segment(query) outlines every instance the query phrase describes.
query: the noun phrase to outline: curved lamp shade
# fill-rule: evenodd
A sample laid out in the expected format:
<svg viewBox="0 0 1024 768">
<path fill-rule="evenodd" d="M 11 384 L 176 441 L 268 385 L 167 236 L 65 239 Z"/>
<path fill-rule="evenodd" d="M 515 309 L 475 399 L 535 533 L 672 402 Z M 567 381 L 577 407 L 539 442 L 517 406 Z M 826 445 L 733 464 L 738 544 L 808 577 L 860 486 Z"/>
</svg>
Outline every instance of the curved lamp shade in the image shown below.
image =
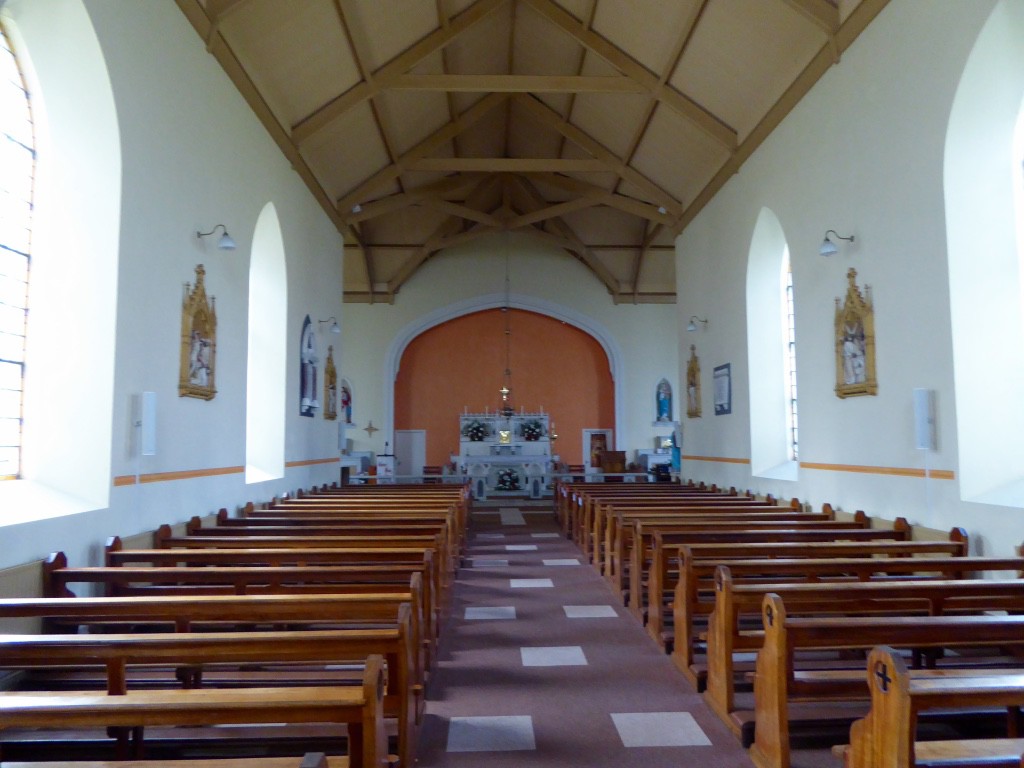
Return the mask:
<svg viewBox="0 0 1024 768">
<path fill-rule="evenodd" d="M 225 225 L 219 223 L 209 232 L 204 233 L 196 231 L 197 237 L 200 238 L 212 235 L 219 229 L 223 229 L 223 233 L 217 243 L 217 247 L 222 250 L 234 250 L 238 247 L 227 231 Z"/>
<path fill-rule="evenodd" d="M 841 240 L 847 241 L 852 243 L 856 240 L 854 235 L 847 237 L 842 236 L 830 229 L 826 231 L 823 241 L 819 247 L 819 254 L 824 257 L 830 257 L 838 253 L 838 247 L 829 237 L 830 234 Z"/>
</svg>

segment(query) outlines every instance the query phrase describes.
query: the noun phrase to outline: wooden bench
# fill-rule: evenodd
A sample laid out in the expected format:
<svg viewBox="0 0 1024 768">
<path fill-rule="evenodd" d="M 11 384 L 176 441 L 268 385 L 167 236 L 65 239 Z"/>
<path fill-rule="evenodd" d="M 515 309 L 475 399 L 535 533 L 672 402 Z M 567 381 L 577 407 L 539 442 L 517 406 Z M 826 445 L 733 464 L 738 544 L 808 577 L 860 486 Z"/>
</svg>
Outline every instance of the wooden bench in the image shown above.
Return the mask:
<svg viewBox="0 0 1024 768">
<path fill-rule="evenodd" d="M 0 667 L 22 669 L 29 667 L 81 667 L 92 663 L 106 666 L 106 691 L 111 694 L 123 693 L 128 688 L 128 668 L 133 665 L 173 664 L 186 670 L 174 674 L 192 688 L 203 683 L 205 666 L 230 663 L 251 665 L 264 662 L 327 663 L 359 661 L 372 654 L 380 654 L 387 666 L 384 714 L 398 722 L 399 753 L 403 760 L 411 761 L 415 747 L 417 712 L 417 685 L 414 676 L 410 605 L 403 603 L 382 614 L 378 607 L 370 613 L 381 625 L 347 629 L 287 631 L 180 632 L 173 634 L 80 634 L 0 635 Z M 299 601 L 283 595 L 278 601 L 265 598 L 211 598 L 193 608 L 176 601 L 153 599 L 137 606 L 93 603 L 88 610 L 67 605 L 45 612 L 95 623 L 98 616 L 114 616 L 117 623 L 129 620 L 174 622 L 174 612 L 187 617 L 191 628 L 199 622 L 225 624 L 228 616 L 243 617 L 238 623 L 249 625 L 260 621 L 292 624 L 310 620 L 328 625 L 341 618 L 365 614 L 366 604 L 354 609 L 352 602 L 340 598 Z M 9 614 L 40 615 L 38 605 L 7 606 Z M 332 678 L 321 669 L 313 679 L 315 685 Z M 280 681 L 287 685 L 294 680 L 287 672 Z M 236 685 L 237 674 L 229 684 Z"/>
<path fill-rule="evenodd" d="M 708 509 L 704 508 L 680 509 L 666 512 L 657 507 L 653 511 L 645 510 L 616 509 L 605 518 L 605 529 L 603 535 L 604 558 L 602 572 L 611 584 L 622 583 L 628 566 L 633 539 L 633 524 L 638 521 L 647 526 L 654 526 L 660 523 L 666 528 L 676 523 L 687 524 L 724 519 L 740 522 L 746 520 L 753 522 L 811 522 L 822 523 L 836 520 L 830 506 L 825 504 L 822 512 L 802 512 L 782 507 L 749 507 Z"/>
<path fill-rule="evenodd" d="M 81 623 L 144 622 L 169 623 L 179 631 L 187 631 L 193 622 L 236 625 L 264 622 L 313 622 L 323 624 L 349 624 L 384 620 L 394 622 L 399 605 L 409 603 L 411 613 L 409 634 L 413 653 L 412 681 L 420 697 L 426 674 L 436 656 L 436 622 L 431 619 L 433 612 L 425 606 L 422 573 L 412 573 L 404 584 L 389 592 L 380 584 L 369 584 L 366 591 L 353 591 L 350 585 L 324 585 L 326 592 L 301 592 L 287 584 L 272 594 L 246 595 L 244 600 L 234 599 L 240 595 L 211 594 L 219 570 L 228 570 L 232 588 L 246 584 L 247 572 L 261 569 L 177 568 L 140 568 L 104 567 L 73 569 L 58 567 L 67 560 L 62 553 L 54 553 L 43 565 L 50 576 L 50 596 L 42 599 L 0 599 L 0 618 L 45 618 L 44 629 L 66 631 Z M 67 585 L 75 583 L 101 583 L 111 589 L 106 598 L 75 597 Z M 119 577 L 124 577 L 131 583 L 167 579 L 175 582 L 167 594 L 159 594 L 159 588 L 151 588 L 141 593 L 123 587 Z"/>
<path fill-rule="evenodd" d="M 745 617 L 759 617 L 765 592 L 771 592 L 784 600 L 788 616 L 807 615 L 924 615 L 935 616 L 987 611 L 1024 611 L 1024 579 L 992 580 L 988 579 L 892 581 L 804 583 L 734 584 L 728 568 L 720 565 L 716 575 L 715 608 L 711 615 L 707 637 L 707 685 L 704 696 L 711 709 L 739 735 L 740 727 L 730 718 L 734 710 L 735 679 L 733 661 L 734 652 L 760 650 L 764 637 L 763 631 L 748 629 L 742 622 Z"/>
<path fill-rule="evenodd" d="M 867 661 L 867 682 L 870 690 L 871 708 L 869 714 L 851 726 L 850 743 L 844 754 L 844 765 L 848 768 L 914 768 L 919 765 L 982 766 L 989 768 L 1019 768 L 1024 747 L 1024 738 L 1015 737 L 917 742 L 917 720 L 922 713 L 939 708 L 995 707 L 1004 708 L 1013 713 L 1024 705 L 1024 674 L 982 675 L 975 677 L 914 677 L 901 657 L 891 647 L 881 646 L 872 650 Z"/>
<path fill-rule="evenodd" d="M 838 527 L 830 527 L 806 529 L 765 526 L 764 530 L 737 530 L 653 531 L 650 546 L 633 546 L 629 577 L 629 608 L 639 618 L 643 619 L 649 596 L 658 598 L 653 601 L 660 611 L 668 580 L 666 571 L 670 564 L 656 559 L 659 544 L 664 555 L 666 545 L 674 544 L 752 544 L 761 545 L 794 543 L 809 544 L 848 542 L 855 543 L 890 541 L 907 542 L 910 538 L 910 525 L 900 517 L 893 530 Z M 644 541 L 642 532 L 633 531 L 636 542 Z"/>
<path fill-rule="evenodd" d="M 709 619 L 717 600 L 715 575 L 719 567 L 728 567 L 732 584 L 755 584 L 761 586 L 778 581 L 807 582 L 865 581 L 884 579 L 964 579 L 986 572 L 1009 572 L 1019 578 L 1024 574 L 1024 558 L 952 557 L 820 557 L 833 551 L 826 545 L 820 545 L 814 549 L 819 558 L 737 560 L 719 557 L 701 559 L 690 546 L 682 549 L 682 564 L 672 605 L 674 641 L 671 645 L 673 662 L 701 692 L 706 685 L 706 665 L 696 663 L 697 646 L 702 619 Z"/>
<path fill-rule="evenodd" d="M 138 735 L 145 726 L 193 726 L 210 724 L 263 723 L 335 723 L 348 725 L 349 763 L 354 768 L 384 768 L 388 762 L 383 717 L 383 658 L 374 654 L 367 658 L 361 686 L 333 686 L 313 687 L 136 691 L 113 694 L 95 692 L 89 693 L 50 692 L 0 693 L 0 732 L 15 728 L 120 727 L 134 729 Z"/>
<path fill-rule="evenodd" d="M 684 618 L 684 627 L 691 631 L 696 625 L 696 618 L 710 614 L 712 602 L 700 602 L 699 595 L 701 580 L 711 585 L 715 565 L 724 560 L 743 559 L 753 560 L 854 558 L 896 560 L 906 558 L 949 556 L 959 558 L 967 555 L 970 543 L 963 529 L 952 529 L 949 541 L 869 541 L 799 542 L 697 544 L 666 543 L 657 531 L 654 535 L 652 560 L 649 568 L 647 612 L 649 634 L 670 652 L 674 652 L 666 637 L 664 621 L 667 616 Z M 684 669 L 693 663 L 691 658 L 678 660 L 677 665 Z M 694 572 L 698 562 L 703 563 L 703 570 Z M 670 627 L 669 637 L 676 638 L 676 631 Z M 652 610 L 650 605 L 661 605 L 661 610 Z"/>
<path fill-rule="evenodd" d="M 795 654 L 809 650 L 868 650 L 883 643 L 902 649 L 945 649 L 961 647 L 982 647 L 992 649 L 1024 647 L 1024 616 L 888 616 L 874 617 L 788 618 L 783 600 L 769 592 L 763 599 L 762 616 L 765 635 L 763 646 L 757 655 L 754 690 L 755 712 L 734 711 L 732 718 L 745 730 L 754 722 L 754 740 L 749 753 L 757 768 L 787 768 L 790 764 L 790 732 L 792 723 L 804 716 L 819 721 L 844 722 L 863 716 L 867 708 L 867 689 L 862 671 L 858 680 L 850 680 L 849 673 L 807 672 L 798 673 L 793 664 Z M 843 712 L 831 713 L 828 705 L 838 700 L 848 703 Z"/>
<path fill-rule="evenodd" d="M 321 752 L 311 752 L 299 757 L 261 757 L 184 760 L 149 760 L 115 761 L 78 760 L 72 761 L 38 761 L 28 762 L 4 761 L 4 768 L 350 768 L 351 764 L 347 756 L 328 756 Z"/>
</svg>

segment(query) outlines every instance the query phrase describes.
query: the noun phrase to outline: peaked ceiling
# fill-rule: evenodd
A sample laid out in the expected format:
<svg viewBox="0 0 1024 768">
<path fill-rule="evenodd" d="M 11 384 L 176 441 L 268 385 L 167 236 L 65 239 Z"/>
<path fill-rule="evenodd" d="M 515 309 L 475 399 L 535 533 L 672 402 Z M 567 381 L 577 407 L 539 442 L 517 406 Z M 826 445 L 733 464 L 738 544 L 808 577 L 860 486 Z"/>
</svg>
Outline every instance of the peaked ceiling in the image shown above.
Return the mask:
<svg viewBox="0 0 1024 768">
<path fill-rule="evenodd" d="M 345 238 L 345 301 L 390 301 L 423 263 L 440 250 L 497 232 L 520 230 L 557 245 L 587 266 L 617 302 L 672 302 L 675 296 L 674 238 L 873 19 L 889 0 L 545 0 L 177 0 L 179 6 Z"/>
</svg>

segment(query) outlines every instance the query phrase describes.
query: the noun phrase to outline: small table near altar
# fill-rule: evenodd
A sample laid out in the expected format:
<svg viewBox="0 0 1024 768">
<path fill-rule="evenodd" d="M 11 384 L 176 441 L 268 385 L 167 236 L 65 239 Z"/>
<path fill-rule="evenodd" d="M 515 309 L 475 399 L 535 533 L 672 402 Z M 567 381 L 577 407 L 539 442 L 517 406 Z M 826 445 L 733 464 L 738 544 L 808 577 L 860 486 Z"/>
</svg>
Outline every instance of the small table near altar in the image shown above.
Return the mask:
<svg viewBox="0 0 1024 768">
<path fill-rule="evenodd" d="M 554 461 L 551 451 L 550 414 L 522 412 L 510 414 L 486 413 L 465 413 L 460 416 L 460 451 L 450 458 L 469 479 L 474 499 L 485 499 L 489 496 L 527 496 L 540 499 L 547 488 Z"/>
</svg>

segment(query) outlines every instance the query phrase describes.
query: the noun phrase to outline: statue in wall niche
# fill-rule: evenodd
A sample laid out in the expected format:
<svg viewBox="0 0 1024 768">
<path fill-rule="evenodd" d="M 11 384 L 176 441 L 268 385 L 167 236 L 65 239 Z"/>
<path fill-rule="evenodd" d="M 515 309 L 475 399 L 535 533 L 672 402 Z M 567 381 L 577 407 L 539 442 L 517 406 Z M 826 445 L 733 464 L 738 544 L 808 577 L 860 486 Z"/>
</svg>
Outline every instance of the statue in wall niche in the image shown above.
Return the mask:
<svg viewBox="0 0 1024 768">
<path fill-rule="evenodd" d="M 340 391 L 341 405 L 344 423 L 348 424 L 352 424 L 352 400 L 351 389 L 347 381 L 343 379 Z"/>
<path fill-rule="evenodd" d="M 313 417 L 320 404 L 317 398 L 317 382 L 318 376 L 317 365 L 319 361 L 316 348 L 315 337 L 310 318 L 307 314 L 304 320 L 300 344 L 300 415 L 309 417 Z"/>
<path fill-rule="evenodd" d="M 215 380 L 216 320 L 215 297 L 207 297 L 205 286 L 205 267 L 201 264 L 195 267 L 196 280 L 194 287 L 185 282 L 182 309 L 180 344 L 179 396 L 211 400 L 216 394 Z"/>
<path fill-rule="evenodd" d="M 660 422 L 672 422 L 672 391 L 671 386 L 667 380 L 663 378 L 658 384 L 656 390 L 656 420 Z"/>
</svg>

